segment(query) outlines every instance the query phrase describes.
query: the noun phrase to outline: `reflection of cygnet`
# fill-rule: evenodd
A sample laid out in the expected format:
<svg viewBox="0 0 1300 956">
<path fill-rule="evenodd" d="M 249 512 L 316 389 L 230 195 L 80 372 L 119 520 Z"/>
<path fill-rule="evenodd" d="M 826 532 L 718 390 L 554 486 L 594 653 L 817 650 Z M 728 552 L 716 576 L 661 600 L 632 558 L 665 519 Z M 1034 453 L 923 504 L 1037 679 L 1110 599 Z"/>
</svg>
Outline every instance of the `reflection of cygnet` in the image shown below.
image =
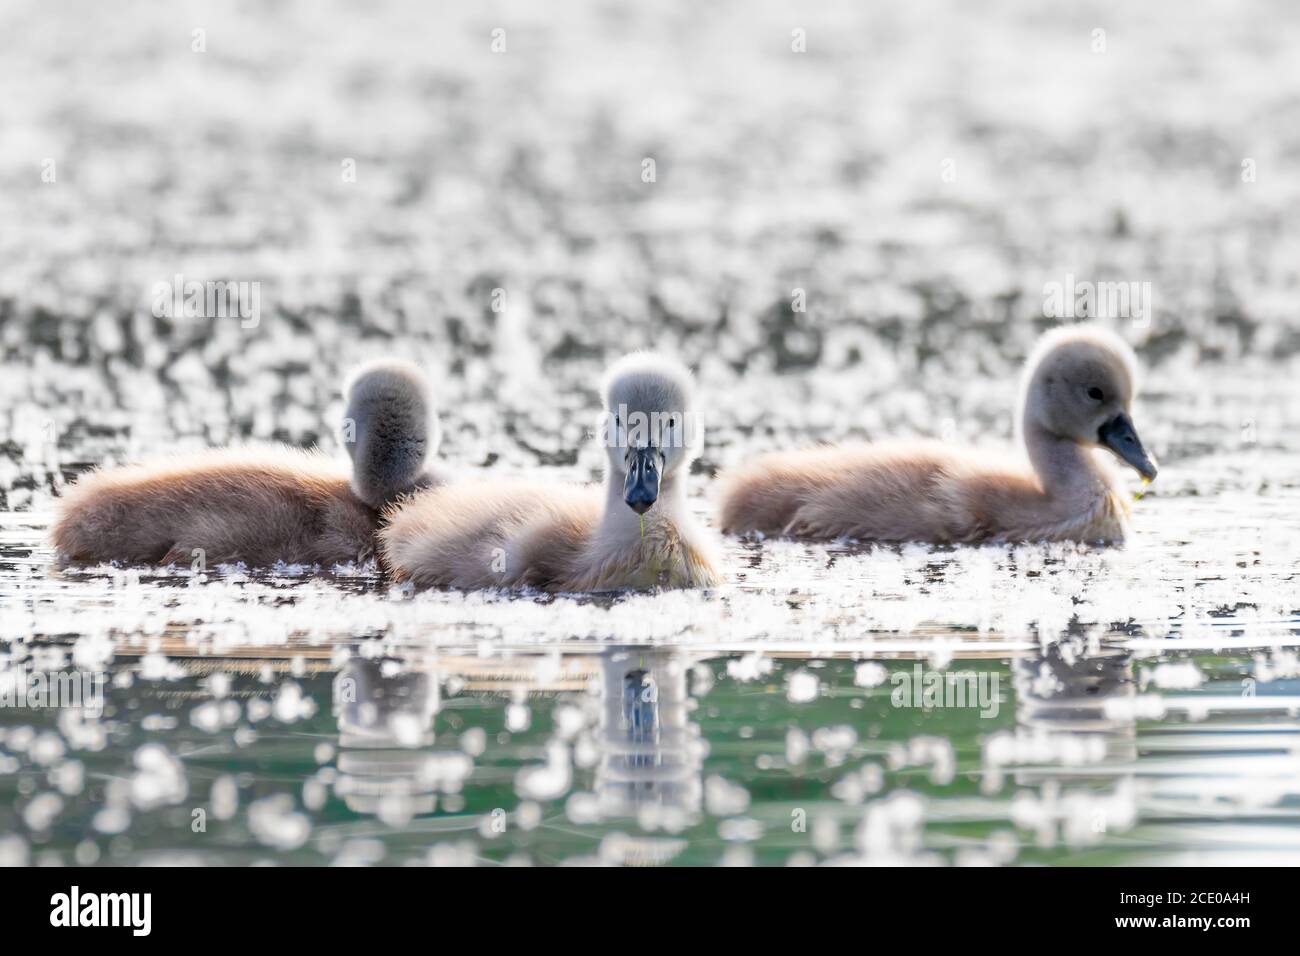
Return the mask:
<svg viewBox="0 0 1300 956">
<path fill-rule="evenodd" d="M 693 815 L 701 809 L 703 744 L 698 737 L 698 728 L 687 719 L 686 658 L 660 651 L 614 650 L 602 656 L 601 702 L 602 708 L 598 745 L 600 752 L 595 784 L 605 816 L 634 816 L 649 805 Z"/>
<path fill-rule="evenodd" d="M 1093 763 L 1136 760 L 1136 724 L 1131 703 L 1137 694 L 1130 655 L 1119 650 L 1075 657 L 1063 651 L 1060 645 L 1053 645 L 1039 654 L 1015 660 L 1014 667 L 1017 719 L 1021 734 L 1050 734 L 1063 746 L 1087 746 L 1084 762 Z M 1026 784 L 1044 775 L 1023 773 L 1016 778 Z M 1058 754 L 1053 759 L 1033 762 L 1054 764 L 1068 755 Z"/>
<path fill-rule="evenodd" d="M 1128 654 L 1118 651 L 1090 655 L 1066 656 L 1059 645 L 1052 645 L 1040 654 L 1016 659 L 1014 678 L 1018 704 L 1017 718 L 1024 725 L 1044 725 L 1053 730 L 1089 731 L 1112 730 L 1131 725 L 1132 720 L 1115 716 L 1116 709 L 1113 705 L 1107 718 L 1107 701 L 1134 697 L 1136 692 L 1131 660 Z"/>
<path fill-rule="evenodd" d="M 443 777 L 439 756 L 422 749 L 433 744 L 433 721 L 439 705 L 438 685 L 435 675 L 426 671 L 408 671 L 384 675 L 385 663 L 353 657 L 334 681 L 334 713 L 339 727 L 338 792 L 353 811 L 374 814 L 396 822 L 416 814 L 433 812 L 436 802 L 435 794 Z M 470 758 L 455 753 L 452 758 L 468 764 Z"/>
</svg>

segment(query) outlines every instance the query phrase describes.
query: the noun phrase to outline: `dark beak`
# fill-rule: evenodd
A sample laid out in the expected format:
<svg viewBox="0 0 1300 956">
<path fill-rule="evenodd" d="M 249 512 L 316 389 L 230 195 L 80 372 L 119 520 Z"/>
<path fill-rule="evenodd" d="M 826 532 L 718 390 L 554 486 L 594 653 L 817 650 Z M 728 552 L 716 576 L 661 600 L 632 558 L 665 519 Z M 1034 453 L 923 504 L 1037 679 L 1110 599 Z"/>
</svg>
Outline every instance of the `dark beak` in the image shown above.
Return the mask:
<svg viewBox="0 0 1300 956">
<path fill-rule="evenodd" d="M 624 490 L 624 499 L 626 504 L 639 514 L 643 514 L 650 509 L 657 500 L 660 480 L 659 470 L 660 452 L 652 447 L 634 449 L 627 471 Z"/>
<path fill-rule="evenodd" d="M 1154 480 L 1157 475 L 1157 468 L 1144 448 L 1132 422 L 1127 414 L 1121 413 L 1100 427 L 1098 438 L 1099 442 L 1137 470 L 1140 475 L 1148 481 Z"/>
</svg>

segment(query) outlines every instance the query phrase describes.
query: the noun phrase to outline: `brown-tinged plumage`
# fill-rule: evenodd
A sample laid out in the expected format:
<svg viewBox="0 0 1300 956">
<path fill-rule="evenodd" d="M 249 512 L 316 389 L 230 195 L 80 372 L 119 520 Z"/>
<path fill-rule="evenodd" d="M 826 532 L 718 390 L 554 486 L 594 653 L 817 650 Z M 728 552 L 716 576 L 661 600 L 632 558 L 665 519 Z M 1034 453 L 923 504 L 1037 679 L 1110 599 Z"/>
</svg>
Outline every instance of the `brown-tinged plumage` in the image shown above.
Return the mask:
<svg viewBox="0 0 1300 956">
<path fill-rule="evenodd" d="M 1129 507 L 1114 468 L 1093 453 L 1104 446 L 1151 480 L 1157 472 L 1131 425 L 1130 408 L 1135 389 L 1136 361 L 1130 348 L 1114 334 L 1092 325 L 1063 327 L 1045 335 L 1027 362 L 1018 427 L 1028 457 L 992 454 L 951 447 L 936 441 L 889 442 L 862 446 L 835 446 L 766 455 L 723 476 L 721 519 L 725 532 L 756 532 L 807 539 L 851 538 L 864 541 L 958 543 L 997 541 L 1073 541 L 1117 544 L 1126 536 Z"/>
<path fill-rule="evenodd" d="M 75 483 L 63 497 L 52 535 L 55 549 L 71 563 L 171 564 L 244 562 L 258 567 L 285 562 L 330 565 L 363 558 L 372 548 L 378 513 L 353 493 L 346 468 L 318 453 L 275 447 L 210 451 L 90 473 Z"/>
<path fill-rule="evenodd" d="M 280 446 L 234 448 L 175 455 L 146 463 L 95 471 L 82 476 L 63 496 L 50 537 L 61 558 L 74 563 L 192 564 L 197 567 L 236 562 L 265 567 L 280 561 L 327 566 L 364 559 L 373 553 L 380 512 L 394 497 L 437 483 L 436 475 L 424 468 L 425 456 L 437 446 L 438 434 L 424 382 L 415 367 L 387 361 L 362 367 L 351 377 L 345 389 L 349 401 L 342 435 L 354 468 L 318 453 Z"/>
<path fill-rule="evenodd" d="M 454 484 L 416 493 L 388 508 L 380 538 L 383 561 L 395 575 L 421 586 L 465 588 L 524 587 L 566 593 L 665 587 L 699 587 L 720 584 L 710 541 L 691 518 L 686 501 L 686 479 L 703 437 L 691 407 L 693 389 L 689 374 L 680 364 L 639 352 L 621 359 L 609 372 L 605 389 L 606 413 L 601 436 L 610 464 L 603 489 L 551 482 L 498 481 Z"/>
</svg>

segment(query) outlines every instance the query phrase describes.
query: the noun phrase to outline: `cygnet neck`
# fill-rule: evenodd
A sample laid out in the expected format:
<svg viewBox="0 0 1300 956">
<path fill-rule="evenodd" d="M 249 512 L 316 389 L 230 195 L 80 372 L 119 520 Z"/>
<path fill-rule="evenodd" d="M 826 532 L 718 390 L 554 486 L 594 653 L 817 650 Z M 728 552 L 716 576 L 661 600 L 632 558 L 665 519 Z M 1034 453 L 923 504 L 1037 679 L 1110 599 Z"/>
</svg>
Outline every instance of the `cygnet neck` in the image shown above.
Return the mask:
<svg viewBox="0 0 1300 956">
<path fill-rule="evenodd" d="M 1037 423 L 1023 423 L 1022 434 L 1027 454 L 1044 492 L 1052 499 L 1075 500 L 1104 491 L 1110 484 L 1096 461 L 1091 450 L 1072 439 L 1053 434 Z"/>
</svg>

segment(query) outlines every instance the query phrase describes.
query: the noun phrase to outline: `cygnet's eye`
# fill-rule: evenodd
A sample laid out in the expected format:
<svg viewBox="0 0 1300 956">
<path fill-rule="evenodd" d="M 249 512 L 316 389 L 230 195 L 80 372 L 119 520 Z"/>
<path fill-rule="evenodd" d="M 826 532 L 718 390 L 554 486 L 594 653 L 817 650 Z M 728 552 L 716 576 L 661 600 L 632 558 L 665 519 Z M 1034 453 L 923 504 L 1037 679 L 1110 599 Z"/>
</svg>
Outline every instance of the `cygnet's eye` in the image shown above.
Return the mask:
<svg viewBox="0 0 1300 956">
<path fill-rule="evenodd" d="M 1104 392 L 1100 388 L 1093 386 L 1088 389 L 1087 393 L 1090 399 L 1099 402 L 1104 401 Z"/>
</svg>

